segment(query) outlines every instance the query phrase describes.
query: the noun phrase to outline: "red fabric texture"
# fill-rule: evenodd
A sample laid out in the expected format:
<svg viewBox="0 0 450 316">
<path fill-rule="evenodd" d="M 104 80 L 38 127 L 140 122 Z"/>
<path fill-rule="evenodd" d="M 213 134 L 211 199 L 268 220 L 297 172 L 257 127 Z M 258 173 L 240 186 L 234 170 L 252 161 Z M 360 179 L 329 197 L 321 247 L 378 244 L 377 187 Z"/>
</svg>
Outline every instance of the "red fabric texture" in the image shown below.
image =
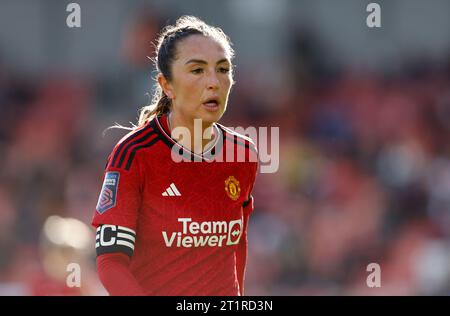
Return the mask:
<svg viewBox="0 0 450 316">
<path fill-rule="evenodd" d="M 111 296 L 143 296 L 145 293 L 129 269 L 130 259 L 126 254 L 120 253 L 110 253 L 106 254 L 103 254 L 97 257 L 97 267 L 99 276 L 102 283 Z"/>
<path fill-rule="evenodd" d="M 244 209 L 244 214 L 243 233 L 236 252 L 236 266 L 237 276 L 239 284 L 239 291 L 241 296 L 245 295 L 244 294 L 244 285 L 246 264 L 248 252 L 248 245 L 247 232 L 248 220 L 250 215 L 254 208 L 254 201 L 252 196 L 250 201 Z"/>
</svg>

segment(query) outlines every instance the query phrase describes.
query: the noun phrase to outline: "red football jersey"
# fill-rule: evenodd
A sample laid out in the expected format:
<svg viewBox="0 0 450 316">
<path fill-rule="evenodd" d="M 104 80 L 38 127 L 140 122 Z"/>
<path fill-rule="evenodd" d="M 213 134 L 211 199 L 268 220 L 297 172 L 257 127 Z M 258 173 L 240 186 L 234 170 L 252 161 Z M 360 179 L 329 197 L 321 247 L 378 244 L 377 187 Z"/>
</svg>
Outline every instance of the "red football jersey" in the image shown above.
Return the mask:
<svg viewBox="0 0 450 316">
<path fill-rule="evenodd" d="M 218 124 L 214 124 L 215 142 L 211 149 L 199 156 L 182 147 L 169 136 L 166 115 L 161 115 L 126 135 L 115 147 L 108 159 L 103 185 L 92 224 L 97 228 L 96 250 L 98 254 L 122 251 L 131 257 L 130 270 L 147 295 L 240 295 L 237 271 L 243 271 L 235 255 L 239 243 L 247 243 L 246 234 L 247 219 L 253 208 L 252 190 L 258 167 L 256 148 L 252 140 Z"/>
</svg>

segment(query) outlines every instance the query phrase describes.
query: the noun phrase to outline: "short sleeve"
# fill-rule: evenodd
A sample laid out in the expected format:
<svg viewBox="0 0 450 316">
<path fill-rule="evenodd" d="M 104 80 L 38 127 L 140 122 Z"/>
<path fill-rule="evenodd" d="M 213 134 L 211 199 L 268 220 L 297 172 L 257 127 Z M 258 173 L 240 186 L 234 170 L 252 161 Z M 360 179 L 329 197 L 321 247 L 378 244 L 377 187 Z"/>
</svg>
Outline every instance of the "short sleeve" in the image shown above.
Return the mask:
<svg viewBox="0 0 450 316">
<path fill-rule="evenodd" d="M 247 198 L 243 204 L 243 207 L 244 213 L 247 217 L 248 216 L 253 212 L 254 208 L 254 199 L 252 195 L 253 188 L 256 180 L 256 178 L 258 167 L 258 163 L 252 163 L 252 165 L 250 169 L 250 173 L 249 180 L 250 178 L 248 191 Z"/>
<path fill-rule="evenodd" d="M 111 155 L 103 175 L 103 183 L 93 217 L 92 224 L 95 228 L 103 224 L 122 226 L 135 231 L 138 214 L 141 204 L 141 192 L 142 182 L 139 167 L 139 163 L 135 160 L 128 170 L 120 168 L 112 167 L 110 163 Z"/>
<path fill-rule="evenodd" d="M 254 208 L 254 199 L 252 195 L 249 196 L 249 197 L 243 204 L 244 215 L 247 217 L 253 212 Z"/>
</svg>

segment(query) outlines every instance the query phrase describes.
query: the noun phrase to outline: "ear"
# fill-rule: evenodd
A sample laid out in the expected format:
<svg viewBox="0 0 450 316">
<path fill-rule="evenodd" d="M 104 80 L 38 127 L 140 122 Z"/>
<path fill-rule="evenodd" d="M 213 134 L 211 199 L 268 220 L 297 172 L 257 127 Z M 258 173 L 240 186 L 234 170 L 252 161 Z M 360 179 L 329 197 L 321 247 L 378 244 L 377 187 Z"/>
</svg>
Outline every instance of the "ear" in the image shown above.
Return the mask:
<svg viewBox="0 0 450 316">
<path fill-rule="evenodd" d="M 175 96 L 173 92 L 173 88 L 169 81 L 165 78 L 163 74 L 158 74 L 157 79 L 158 82 L 160 86 L 166 95 L 171 99 L 175 99 Z"/>
</svg>

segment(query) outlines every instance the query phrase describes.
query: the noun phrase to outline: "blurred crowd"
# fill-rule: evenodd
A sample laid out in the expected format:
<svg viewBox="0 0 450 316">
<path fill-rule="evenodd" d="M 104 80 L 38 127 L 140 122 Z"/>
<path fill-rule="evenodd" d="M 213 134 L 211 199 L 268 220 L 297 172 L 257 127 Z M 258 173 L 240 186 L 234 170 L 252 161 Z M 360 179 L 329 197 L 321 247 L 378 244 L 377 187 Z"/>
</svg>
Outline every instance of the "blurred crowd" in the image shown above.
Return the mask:
<svg viewBox="0 0 450 316">
<path fill-rule="evenodd" d="M 327 53 L 321 50 L 314 35 L 299 31 L 292 34 L 292 45 L 284 58 L 286 65 L 277 84 L 269 87 L 255 73 L 270 77 L 270 67 L 259 67 L 250 63 L 236 70 L 236 82 L 223 123 L 229 126 L 280 126 L 280 169 L 274 174 L 258 174 L 254 190 L 255 210 L 249 223 L 249 255 L 246 286 L 246 295 L 450 295 L 450 56 L 448 61 L 408 60 L 394 70 L 369 71 L 362 69 L 332 67 L 327 62 Z M 89 226 L 101 186 L 106 157 L 124 132 L 113 130 L 103 135 L 104 130 L 116 122 L 126 125 L 130 121 L 136 121 L 137 111 L 142 105 L 136 101 L 136 93 L 143 95 L 151 90 L 142 79 L 152 76 L 152 67 L 147 57 L 152 51 L 151 43 L 160 26 L 160 21 L 144 14 L 136 19 L 125 35 L 122 54 L 128 67 L 116 78 L 65 73 L 46 73 L 36 77 L 16 73 L 0 61 L 0 283 L 0 295 L 101 295 L 106 294 L 95 275 L 94 230 Z M 72 261 L 81 265 L 81 288 L 66 287 L 66 266 Z M 378 263 L 381 269 L 381 288 L 369 288 L 366 283 L 369 263 Z"/>
</svg>

